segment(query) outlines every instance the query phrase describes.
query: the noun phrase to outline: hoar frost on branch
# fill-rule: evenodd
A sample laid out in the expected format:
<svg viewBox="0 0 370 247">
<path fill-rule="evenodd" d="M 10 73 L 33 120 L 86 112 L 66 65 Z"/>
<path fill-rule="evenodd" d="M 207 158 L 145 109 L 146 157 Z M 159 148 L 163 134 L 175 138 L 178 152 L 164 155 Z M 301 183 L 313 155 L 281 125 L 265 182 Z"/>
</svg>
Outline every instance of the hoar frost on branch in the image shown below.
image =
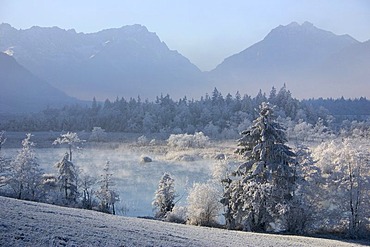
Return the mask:
<svg viewBox="0 0 370 247">
<path fill-rule="evenodd" d="M 369 204 L 370 198 L 370 166 L 369 159 L 370 153 L 366 141 L 361 144 L 361 138 L 353 139 L 344 139 L 341 141 L 335 141 L 323 142 L 313 150 L 313 157 L 318 160 L 317 165 L 322 171 L 322 179 L 318 185 L 320 186 L 316 193 L 320 193 L 320 198 L 313 202 L 315 206 L 320 209 L 317 216 L 319 228 L 329 231 L 347 232 L 348 236 L 355 238 L 360 237 L 370 230 L 370 208 Z"/>
<path fill-rule="evenodd" d="M 53 143 L 53 145 L 62 144 L 66 144 L 68 145 L 69 153 L 69 161 L 72 161 L 72 149 L 79 143 L 84 142 L 84 140 L 80 140 L 76 132 L 68 132 L 65 134 L 61 134 Z"/>
<path fill-rule="evenodd" d="M 187 198 L 187 203 L 188 205 L 187 209 L 188 223 L 192 225 L 213 226 L 217 225 L 217 219 L 220 214 L 220 210 L 222 209 L 222 204 L 220 203 L 219 192 L 213 184 L 209 183 L 194 183 L 192 188 L 190 189 L 189 194 Z"/>
</svg>

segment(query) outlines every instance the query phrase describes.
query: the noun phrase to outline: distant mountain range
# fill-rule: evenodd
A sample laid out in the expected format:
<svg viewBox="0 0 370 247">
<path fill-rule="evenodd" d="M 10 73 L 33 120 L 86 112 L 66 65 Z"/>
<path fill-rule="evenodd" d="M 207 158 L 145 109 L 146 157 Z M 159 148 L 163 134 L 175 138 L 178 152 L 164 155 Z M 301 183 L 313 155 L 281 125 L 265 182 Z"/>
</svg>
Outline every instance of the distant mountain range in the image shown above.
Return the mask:
<svg viewBox="0 0 370 247">
<path fill-rule="evenodd" d="M 278 88 L 285 83 L 294 96 L 299 98 L 322 97 L 370 97 L 369 83 L 370 79 L 370 41 L 361 43 L 348 35 L 338 35 L 322 30 L 307 22 L 300 24 L 294 22 L 285 26 L 279 26 L 271 31 L 263 40 L 240 52 L 227 58 L 211 72 L 202 72 L 186 58 L 177 52 L 169 49 L 155 33 L 150 32 L 142 25 L 125 26 L 121 28 L 109 29 L 89 34 L 77 33 L 73 30 L 64 30 L 57 27 L 48 28 L 34 27 L 24 30 L 18 30 L 7 24 L 0 24 L 0 51 L 12 56 L 36 78 L 46 82 L 68 94 L 79 99 L 90 100 L 95 96 L 98 100 L 113 99 L 117 97 L 136 98 L 139 94 L 142 99 L 153 99 L 161 94 L 169 94 L 175 98 L 186 96 L 197 98 L 216 87 L 224 94 L 238 91 L 243 94 L 255 95 L 260 88 L 267 93 L 273 85 Z M 3 88 L 4 82 L 2 78 L 0 82 Z M 13 87 L 9 82 L 6 87 Z"/>
<path fill-rule="evenodd" d="M 67 104 L 76 103 L 80 101 L 67 95 L 63 92 L 55 88 L 49 84 L 38 78 L 26 69 L 17 63 L 15 59 L 12 57 L 0 52 L 0 114 L 5 113 L 24 113 L 38 111 L 46 108 L 47 106 L 52 107 L 61 107 Z"/>
<path fill-rule="evenodd" d="M 260 89 L 266 92 L 274 85 L 279 88 L 285 82 L 295 97 L 305 98 L 310 97 L 349 97 L 370 96 L 369 84 L 370 80 L 369 72 L 370 64 L 370 51 L 369 42 L 361 43 L 348 35 L 337 35 L 317 28 L 307 21 L 301 25 L 294 22 L 286 26 L 280 26 L 272 30 L 264 39 L 239 53 L 229 57 L 208 74 L 211 80 L 221 91 L 230 90 L 238 90 L 242 92 L 255 92 Z"/>
<path fill-rule="evenodd" d="M 201 91 L 198 95 L 192 93 L 204 83 L 204 76 L 201 71 L 186 58 L 177 52 L 169 50 L 165 43 L 161 42 L 157 35 L 148 31 L 144 26 L 139 25 L 125 26 L 121 28 L 105 30 L 92 34 L 77 33 L 73 30 L 63 30 L 57 27 L 47 28 L 33 27 L 26 30 L 18 30 L 7 24 L 0 24 L 0 50 L 15 57 L 19 63 L 41 78 L 72 96 L 87 100 L 92 100 L 94 96 L 101 100 L 108 98 L 115 99 L 116 97 L 135 98 L 139 95 L 143 98 L 153 99 L 157 96 L 168 93 L 175 97 L 181 97 L 191 94 L 195 96 L 205 95 L 206 90 Z"/>
</svg>

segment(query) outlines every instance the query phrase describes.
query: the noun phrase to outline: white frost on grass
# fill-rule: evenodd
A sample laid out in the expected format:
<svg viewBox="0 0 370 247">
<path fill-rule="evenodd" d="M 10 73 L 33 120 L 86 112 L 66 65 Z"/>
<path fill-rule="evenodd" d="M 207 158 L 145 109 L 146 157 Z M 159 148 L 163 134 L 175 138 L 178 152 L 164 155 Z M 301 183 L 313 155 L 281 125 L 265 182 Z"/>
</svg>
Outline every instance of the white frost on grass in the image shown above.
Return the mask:
<svg viewBox="0 0 370 247">
<path fill-rule="evenodd" d="M 332 240 L 303 237 L 241 232 L 210 228 L 183 225 L 158 221 L 110 215 L 92 211 L 60 207 L 51 205 L 0 197 L 0 246 L 126 246 L 199 246 L 285 246 L 334 246 L 338 247 L 353 246 L 362 246 L 358 244 Z"/>
</svg>

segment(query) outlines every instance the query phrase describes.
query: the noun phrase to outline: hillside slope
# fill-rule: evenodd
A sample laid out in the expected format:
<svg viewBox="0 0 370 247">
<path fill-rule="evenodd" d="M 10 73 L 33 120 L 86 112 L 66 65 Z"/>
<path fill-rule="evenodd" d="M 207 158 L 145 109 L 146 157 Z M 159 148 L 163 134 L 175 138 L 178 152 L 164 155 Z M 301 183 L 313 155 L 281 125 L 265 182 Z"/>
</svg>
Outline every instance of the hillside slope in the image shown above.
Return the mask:
<svg viewBox="0 0 370 247">
<path fill-rule="evenodd" d="M 47 106 L 52 107 L 61 107 L 67 104 L 77 103 L 78 100 L 69 96 L 37 77 L 21 65 L 12 57 L 0 52 L 0 113 L 17 113 L 36 112 L 45 109 Z"/>
<path fill-rule="evenodd" d="M 337 246 L 356 246 L 356 244 L 332 240 L 310 238 L 306 237 L 273 235 L 240 232 L 167 223 L 151 220 L 115 216 L 91 211 L 66 208 L 56 206 L 0 197 L 0 246 L 126 246 L 243 246 Z"/>
</svg>

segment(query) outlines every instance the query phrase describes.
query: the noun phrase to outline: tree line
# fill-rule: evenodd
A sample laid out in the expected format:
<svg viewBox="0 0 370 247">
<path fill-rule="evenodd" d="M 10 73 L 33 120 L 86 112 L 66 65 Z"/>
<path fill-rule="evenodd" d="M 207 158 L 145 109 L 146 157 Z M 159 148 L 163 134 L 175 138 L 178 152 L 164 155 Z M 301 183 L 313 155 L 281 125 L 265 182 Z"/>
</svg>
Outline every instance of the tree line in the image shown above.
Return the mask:
<svg viewBox="0 0 370 247">
<path fill-rule="evenodd" d="M 309 100 L 300 101 L 294 98 L 284 85 L 280 90 L 272 88 L 268 96 L 260 91 L 255 97 L 246 95 L 242 96 L 237 92 L 233 97 L 230 93 L 224 96 L 215 88 L 211 95 L 206 95 L 198 100 L 190 100 L 185 97 L 176 101 L 168 95 L 157 97 L 155 101 L 142 101 L 140 97 L 127 100 L 123 98 L 118 98 L 113 102 L 107 99 L 104 103 L 99 103 L 94 99 L 91 106 L 71 105 L 59 109 L 48 108 L 41 112 L 34 114 L 11 117 L 4 117 L 0 122 L 0 129 L 11 131 L 89 131 L 98 126 L 107 131 L 112 132 L 143 133 L 184 133 L 193 134 L 201 131 L 210 137 L 225 138 L 236 138 L 240 132 L 246 128 L 258 115 L 257 108 L 263 102 L 269 102 L 276 106 L 276 116 L 283 118 L 288 118 L 296 123 L 303 122 L 313 125 L 321 118 L 325 126 L 332 125 L 330 129 L 340 129 L 340 122 L 334 120 L 345 120 L 335 115 L 346 116 L 345 119 L 361 121 L 367 120 L 370 107 L 370 102 L 364 98 L 349 100 L 342 99 L 338 100 L 327 99 Z"/>
</svg>

